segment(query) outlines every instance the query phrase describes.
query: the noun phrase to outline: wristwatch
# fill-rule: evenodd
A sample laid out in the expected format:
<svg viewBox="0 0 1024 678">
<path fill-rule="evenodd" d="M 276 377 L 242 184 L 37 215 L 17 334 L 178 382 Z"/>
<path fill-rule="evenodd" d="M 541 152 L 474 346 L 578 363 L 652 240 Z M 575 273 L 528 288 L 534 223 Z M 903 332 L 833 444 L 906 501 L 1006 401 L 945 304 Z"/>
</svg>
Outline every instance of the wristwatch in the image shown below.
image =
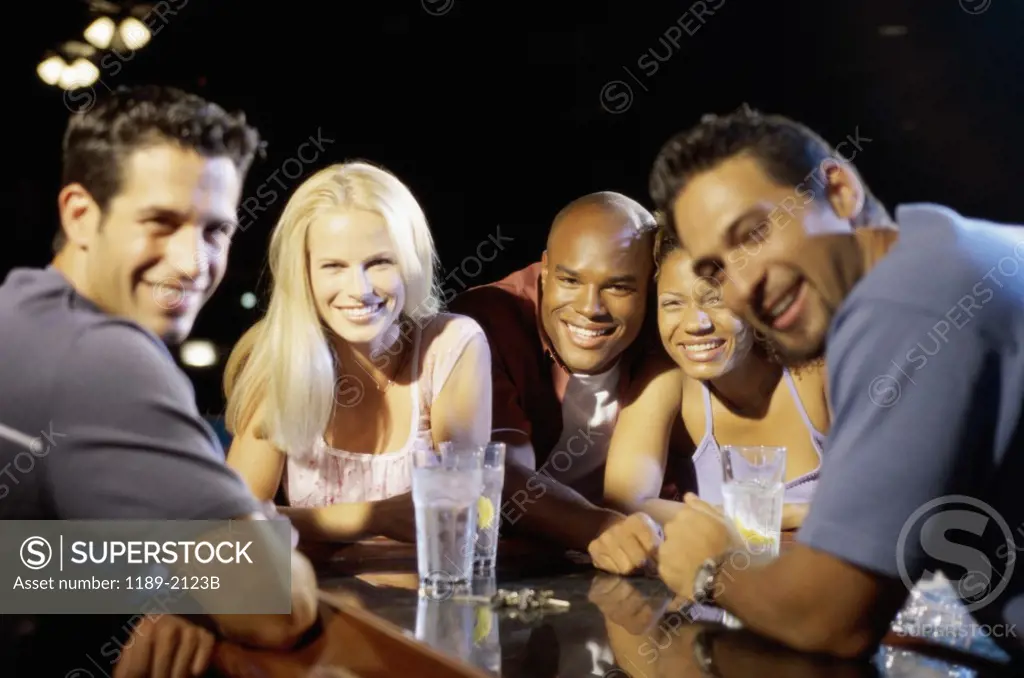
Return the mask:
<svg viewBox="0 0 1024 678">
<path fill-rule="evenodd" d="M 704 605 L 714 605 L 714 590 L 717 576 L 722 568 L 723 560 L 714 558 L 708 558 L 698 569 L 694 581 L 693 596 L 693 600 L 699 604 Z"/>
</svg>

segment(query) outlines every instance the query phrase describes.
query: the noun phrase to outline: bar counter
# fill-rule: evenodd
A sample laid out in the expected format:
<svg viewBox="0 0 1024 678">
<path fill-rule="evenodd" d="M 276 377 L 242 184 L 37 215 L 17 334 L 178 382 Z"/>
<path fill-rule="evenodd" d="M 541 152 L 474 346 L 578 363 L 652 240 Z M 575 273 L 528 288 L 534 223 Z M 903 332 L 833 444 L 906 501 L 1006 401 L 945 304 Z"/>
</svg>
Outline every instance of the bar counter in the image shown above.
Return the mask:
<svg viewBox="0 0 1024 678">
<path fill-rule="evenodd" d="M 990 660 L 916 639 L 890 635 L 870 660 L 842 661 L 793 652 L 744 631 L 723 627 L 721 610 L 710 608 L 679 608 L 664 583 L 652 576 L 618 577 L 595 571 L 586 557 L 513 541 L 502 541 L 496 577 L 474 580 L 474 592 L 484 599 L 497 589 L 549 591 L 569 607 L 541 612 L 495 610 L 488 604 L 445 593 L 429 599 L 418 596 L 415 546 L 376 540 L 342 547 L 319 546 L 305 549 L 317 566 L 322 589 L 323 623 L 306 644 L 289 653 L 254 651 L 222 642 L 215 653 L 216 675 L 241 678 L 386 677 L 427 678 L 448 676 L 523 678 L 567 677 L 652 678 L 659 676 L 949 676 L 957 678 L 1021 675 Z"/>
</svg>

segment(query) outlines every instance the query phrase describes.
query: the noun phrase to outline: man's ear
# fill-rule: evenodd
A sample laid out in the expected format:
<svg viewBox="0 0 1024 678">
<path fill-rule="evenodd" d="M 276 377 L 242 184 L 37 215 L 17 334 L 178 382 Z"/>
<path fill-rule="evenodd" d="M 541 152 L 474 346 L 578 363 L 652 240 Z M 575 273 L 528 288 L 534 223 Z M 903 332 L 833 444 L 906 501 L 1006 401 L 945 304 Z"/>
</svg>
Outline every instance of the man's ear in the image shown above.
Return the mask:
<svg viewBox="0 0 1024 678">
<path fill-rule="evenodd" d="M 63 187 L 58 196 L 58 209 L 62 229 L 68 242 L 78 248 L 87 249 L 98 231 L 102 220 L 101 210 L 91 195 L 81 184 L 73 183 Z"/>
<path fill-rule="evenodd" d="M 543 292 L 548 274 L 548 266 L 547 255 L 546 250 L 542 252 L 541 265 L 541 291 Z"/>
<path fill-rule="evenodd" d="M 832 208 L 836 215 L 843 220 L 850 221 L 856 218 L 864 208 L 866 196 L 863 184 L 853 171 L 843 163 L 837 163 L 826 168 L 826 183 L 827 197 Z"/>
</svg>

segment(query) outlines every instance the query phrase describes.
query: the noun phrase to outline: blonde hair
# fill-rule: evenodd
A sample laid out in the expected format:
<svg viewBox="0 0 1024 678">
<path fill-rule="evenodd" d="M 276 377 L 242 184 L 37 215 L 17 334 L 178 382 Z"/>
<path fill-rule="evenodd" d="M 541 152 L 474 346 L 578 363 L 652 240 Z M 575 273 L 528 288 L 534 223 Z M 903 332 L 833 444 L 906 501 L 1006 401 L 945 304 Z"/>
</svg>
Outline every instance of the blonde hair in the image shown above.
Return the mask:
<svg viewBox="0 0 1024 678">
<path fill-rule="evenodd" d="M 438 265 L 436 250 L 426 217 L 411 191 L 391 173 L 361 161 L 326 167 L 305 180 L 288 201 L 272 234 L 269 251 L 272 291 L 267 314 L 243 335 L 228 358 L 223 385 L 227 399 L 226 426 L 236 436 L 255 423 L 257 436 L 265 438 L 287 453 L 307 452 L 328 427 L 335 405 L 337 361 L 329 339 L 331 335 L 319 315 L 311 292 L 307 237 L 311 224 L 323 213 L 354 208 L 378 214 L 385 221 L 395 252 L 406 295 L 401 315 L 421 326 L 439 311 L 440 303 L 435 281 Z"/>
</svg>

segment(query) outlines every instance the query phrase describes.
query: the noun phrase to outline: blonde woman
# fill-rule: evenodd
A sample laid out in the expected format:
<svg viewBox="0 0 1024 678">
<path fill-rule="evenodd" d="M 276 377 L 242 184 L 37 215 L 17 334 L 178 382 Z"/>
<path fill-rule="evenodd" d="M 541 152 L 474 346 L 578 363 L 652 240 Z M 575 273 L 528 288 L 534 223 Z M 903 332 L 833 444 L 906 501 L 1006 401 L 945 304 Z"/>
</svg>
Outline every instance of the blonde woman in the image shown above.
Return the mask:
<svg viewBox="0 0 1024 678">
<path fill-rule="evenodd" d="M 269 257 L 273 286 L 268 312 L 239 342 L 229 359 L 225 375 L 228 429 L 234 436 L 227 463 L 240 473 L 258 499 L 271 500 L 284 483 L 288 514 L 304 539 L 351 540 L 377 534 L 412 542 L 415 534 L 411 487 L 410 454 L 415 445 L 445 442 L 485 444 L 491 433 L 490 350 L 480 326 L 467 317 L 440 312 L 435 280 L 436 252 L 424 213 L 407 187 L 388 172 L 360 161 L 328 167 L 305 180 L 288 202 L 272 236 Z"/>
</svg>

